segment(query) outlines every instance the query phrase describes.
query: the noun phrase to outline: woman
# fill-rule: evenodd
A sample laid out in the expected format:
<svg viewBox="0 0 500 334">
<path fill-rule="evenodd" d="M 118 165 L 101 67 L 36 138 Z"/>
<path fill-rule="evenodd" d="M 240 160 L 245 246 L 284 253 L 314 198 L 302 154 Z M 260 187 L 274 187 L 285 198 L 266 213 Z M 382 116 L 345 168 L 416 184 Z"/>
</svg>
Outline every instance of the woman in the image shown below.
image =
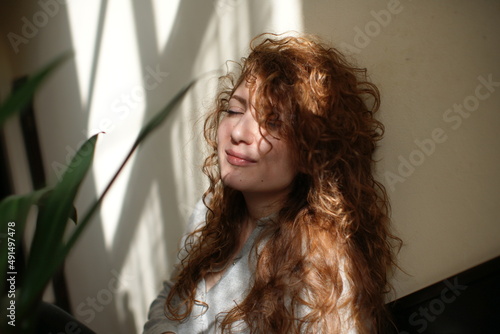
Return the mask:
<svg viewBox="0 0 500 334">
<path fill-rule="evenodd" d="M 211 184 L 203 197 L 203 205 L 195 210 L 191 224 L 194 231 L 185 239 L 177 271 L 151 306 L 144 333 L 367 333 L 380 332 L 385 323 L 384 294 L 388 290 L 387 274 L 394 261 L 392 241 L 400 241 L 389 232 L 388 203 L 384 188 L 372 176 L 374 150 L 383 133 L 383 125 L 373 118 L 380 101 L 377 88 L 365 80 L 365 70 L 352 67 L 339 52 L 308 37 L 291 37 L 261 35 L 252 42 L 250 55 L 242 60 L 240 76 L 227 75 L 221 80 L 229 86 L 222 88 L 215 107 L 205 122 L 205 137 L 211 149 L 203 169 Z"/>
</svg>

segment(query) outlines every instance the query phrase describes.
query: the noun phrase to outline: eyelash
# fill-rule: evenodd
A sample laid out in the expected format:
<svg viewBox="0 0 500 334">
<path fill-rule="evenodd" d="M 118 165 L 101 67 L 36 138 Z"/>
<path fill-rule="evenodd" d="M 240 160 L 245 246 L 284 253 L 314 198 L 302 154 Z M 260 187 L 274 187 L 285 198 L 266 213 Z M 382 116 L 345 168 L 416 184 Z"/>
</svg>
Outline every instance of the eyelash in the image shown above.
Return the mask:
<svg viewBox="0 0 500 334">
<path fill-rule="evenodd" d="M 239 112 L 228 109 L 229 110 L 225 110 L 225 114 L 226 112 L 229 116 L 239 114 L 244 114 L 241 112 Z"/>
</svg>

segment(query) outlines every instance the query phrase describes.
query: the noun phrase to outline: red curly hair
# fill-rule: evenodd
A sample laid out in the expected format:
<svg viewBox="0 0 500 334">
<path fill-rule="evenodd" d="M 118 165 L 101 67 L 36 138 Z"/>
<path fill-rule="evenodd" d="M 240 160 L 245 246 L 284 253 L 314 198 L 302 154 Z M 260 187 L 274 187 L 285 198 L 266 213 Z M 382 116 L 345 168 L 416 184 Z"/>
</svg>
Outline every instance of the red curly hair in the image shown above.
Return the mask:
<svg viewBox="0 0 500 334">
<path fill-rule="evenodd" d="M 263 129 L 286 141 L 291 149 L 298 172 L 287 200 L 271 223 L 267 224 L 254 249 L 257 259 L 253 282 L 246 299 L 219 319 L 222 332 L 230 332 L 242 319 L 251 333 L 336 333 L 344 331 L 342 311 L 361 333 L 381 332 L 386 320 L 384 295 L 389 289 L 388 274 L 395 261 L 395 247 L 401 240 L 391 234 L 388 215 L 389 205 L 385 188 L 373 178 L 373 154 L 384 131 L 383 125 L 373 117 L 380 104 L 379 90 L 366 79 L 366 70 L 351 65 L 341 53 L 310 36 L 295 37 L 264 34 L 252 40 L 250 56 L 242 59 L 239 75 L 229 74 L 221 78 L 221 88 L 215 107 L 205 120 L 205 137 L 211 149 L 203 168 L 211 183 L 203 198 L 207 209 L 206 224 L 186 240 L 187 256 L 182 260 L 175 283 L 166 301 L 166 314 L 170 319 L 181 320 L 186 318 L 192 310 L 197 283 L 210 272 L 227 264 L 233 253 L 246 215 L 245 202 L 241 193 L 225 186 L 221 181 L 218 165 L 216 132 L 231 95 L 240 84 L 246 81 L 255 97 L 256 118 Z"/>
</svg>

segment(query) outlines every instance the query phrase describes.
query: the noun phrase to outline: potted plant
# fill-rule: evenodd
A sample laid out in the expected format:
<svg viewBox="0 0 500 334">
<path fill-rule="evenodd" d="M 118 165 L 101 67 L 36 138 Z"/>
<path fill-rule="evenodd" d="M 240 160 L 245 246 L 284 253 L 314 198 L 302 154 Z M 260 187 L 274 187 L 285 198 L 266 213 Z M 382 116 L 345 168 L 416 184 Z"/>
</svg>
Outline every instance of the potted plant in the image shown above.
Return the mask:
<svg viewBox="0 0 500 334">
<path fill-rule="evenodd" d="M 92 136 L 78 150 L 59 181 L 55 184 L 26 194 L 9 196 L 0 202 L 0 264 L 2 268 L 0 272 L 0 309 L 8 313 L 0 321 L 1 333 L 32 333 L 36 330 L 38 318 L 47 311 L 47 306 L 42 301 L 42 294 L 54 274 L 63 263 L 66 257 L 92 219 L 110 188 L 136 149 L 166 118 L 177 105 L 195 82 L 194 79 L 178 92 L 141 130 L 123 162 L 105 189 L 79 219 L 73 204 L 80 186 L 92 163 L 96 144 L 99 134 Z M 2 127 L 7 119 L 20 111 L 31 99 L 36 90 L 51 73 L 72 55 L 67 53 L 58 57 L 34 75 L 18 90 L 10 95 L 0 106 L 0 127 Z M 21 246 L 20 242 L 24 234 L 24 229 L 28 213 L 33 205 L 38 207 L 35 232 L 29 248 L 23 279 L 17 282 L 16 275 L 17 271 L 15 255 L 16 248 Z M 69 236 L 64 235 L 70 220 L 77 224 Z M 61 313 L 62 320 L 69 315 Z"/>
</svg>

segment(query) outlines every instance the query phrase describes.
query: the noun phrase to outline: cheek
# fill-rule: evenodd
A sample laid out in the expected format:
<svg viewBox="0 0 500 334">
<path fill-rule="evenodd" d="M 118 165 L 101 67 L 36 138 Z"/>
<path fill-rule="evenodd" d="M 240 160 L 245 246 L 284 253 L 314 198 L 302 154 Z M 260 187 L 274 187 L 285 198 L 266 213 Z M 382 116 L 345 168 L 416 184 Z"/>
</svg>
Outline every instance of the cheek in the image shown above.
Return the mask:
<svg viewBox="0 0 500 334">
<path fill-rule="evenodd" d="M 271 159 L 277 159 L 275 156 L 278 154 L 275 152 L 281 149 L 275 144 L 281 144 L 275 140 L 271 139 L 272 140 L 267 140 L 259 134 L 258 136 L 257 134 L 258 148 L 259 154 L 265 156 L 269 154 L 270 156 L 271 154 Z"/>
<path fill-rule="evenodd" d="M 216 138 L 218 145 L 219 150 L 221 146 L 220 144 L 224 144 L 225 141 L 228 137 L 230 132 L 229 131 L 229 125 L 223 120 L 221 120 L 217 130 L 217 134 Z"/>
<path fill-rule="evenodd" d="M 230 142 L 231 140 L 231 123 L 222 119 L 217 130 L 217 134 L 216 138 L 217 144 L 217 151 L 219 162 L 219 169 L 227 165 L 225 158 L 225 150 Z"/>
<path fill-rule="evenodd" d="M 275 171 L 285 178 L 293 178 L 297 173 L 297 167 L 293 161 L 291 152 L 288 146 L 283 143 L 278 141 L 277 143 L 272 143 L 273 147 L 272 152 L 276 152 L 271 162 L 277 167 L 279 166 L 279 168 L 274 168 Z"/>
<path fill-rule="evenodd" d="M 297 173 L 297 169 L 290 158 L 291 157 L 283 157 L 281 161 L 282 161 L 281 169 L 283 170 L 283 176 L 285 179 L 289 179 L 290 181 L 294 178 Z"/>
<path fill-rule="evenodd" d="M 218 126 L 216 136 L 217 143 L 218 142 L 220 141 L 223 130 L 223 122 L 221 121 Z"/>
</svg>

